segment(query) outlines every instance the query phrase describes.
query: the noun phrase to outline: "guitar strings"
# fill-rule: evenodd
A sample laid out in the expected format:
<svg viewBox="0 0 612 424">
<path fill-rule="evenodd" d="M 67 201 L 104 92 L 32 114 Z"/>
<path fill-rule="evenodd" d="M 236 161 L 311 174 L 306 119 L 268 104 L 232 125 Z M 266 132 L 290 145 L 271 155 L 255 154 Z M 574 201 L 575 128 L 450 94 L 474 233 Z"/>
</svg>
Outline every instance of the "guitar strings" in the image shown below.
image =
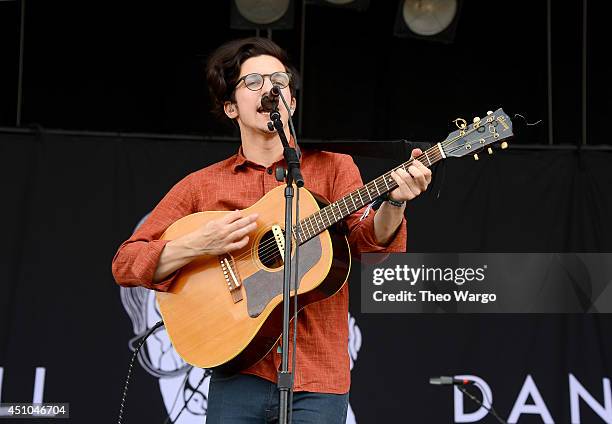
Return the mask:
<svg viewBox="0 0 612 424">
<path fill-rule="evenodd" d="M 257 250 L 261 251 L 259 257 L 262 262 L 273 260 L 277 260 L 282 257 L 274 240 L 268 240 L 263 245 L 259 245 Z M 477 128 L 472 128 L 465 134 L 459 135 L 454 138 L 441 143 L 445 147 L 460 138 L 477 130 Z M 247 251 L 233 259 L 240 261 L 253 254 L 256 249 L 250 249 Z M 405 169 L 405 165 L 410 166 L 413 161 L 413 157 L 411 159 L 394 170 L 404 167 Z M 452 150 L 449 150 L 448 153 L 452 153 L 463 148 L 464 147 L 459 147 Z M 493 137 L 493 135 L 483 137 L 483 139 L 487 139 Z M 299 225 L 303 225 L 303 219 Z M 424 154 L 415 159 L 421 158 Z M 297 229 L 297 224 L 293 227 Z M 485 128 L 483 126 L 478 128 Z"/>
<path fill-rule="evenodd" d="M 274 241 L 266 241 L 263 245 L 259 245 L 261 254 L 260 255 L 260 260 L 263 261 L 277 260 L 282 257 Z M 471 128 L 465 135 L 461 135 L 442 143 L 443 146 L 447 146 L 458 139 L 477 130 L 477 128 Z M 250 250 L 236 257 L 235 260 L 241 260 L 249 256 L 251 256 L 255 249 L 250 249 Z M 463 147 L 461 146 L 447 152 L 452 153 L 462 149 Z M 409 166 L 413 162 L 413 157 L 405 164 Z M 494 135 L 483 136 L 484 140 L 495 136 Z M 421 154 L 417 159 L 421 158 L 425 154 Z M 398 169 L 405 166 L 402 164 Z M 293 227 L 297 229 L 297 224 Z M 478 128 L 485 128 L 483 126 Z"/>
<path fill-rule="evenodd" d="M 257 250 L 260 252 L 259 258 L 263 263 L 264 261 L 277 260 L 281 257 L 281 255 L 274 240 L 269 240 L 258 246 Z M 457 140 L 475 131 L 479 128 L 486 128 L 484 126 L 474 127 L 462 135 L 460 134 L 453 138 L 440 143 L 444 147 L 446 147 Z M 256 249 L 249 249 L 249 250 L 234 258 L 235 261 L 240 261 L 252 255 Z M 408 161 L 393 170 L 394 171 L 400 168 L 405 168 L 406 166 L 410 166 L 415 158 L 410 158 Z M 452 153 L 460 150 L 464 147 L 461 146 L 447 152 Z M 494 134 L 482 137 L 484 139 L 494 137 Z M 415 159 L 419 160 L 426 154 L 424 153 Z M 308 217 L 299 222 L 300 227 Z M 361 187 L 355 191 L 360 191 L 363 187 Z M 295 224 L 294 229 L 298 227 L 298 224 Z M 304 234 L 301 230 L 300 235 Z M 314 237 L 319 234 L 315 234 Z M 319 212 L 325 208 L 318 211 Z"/>
</svg>

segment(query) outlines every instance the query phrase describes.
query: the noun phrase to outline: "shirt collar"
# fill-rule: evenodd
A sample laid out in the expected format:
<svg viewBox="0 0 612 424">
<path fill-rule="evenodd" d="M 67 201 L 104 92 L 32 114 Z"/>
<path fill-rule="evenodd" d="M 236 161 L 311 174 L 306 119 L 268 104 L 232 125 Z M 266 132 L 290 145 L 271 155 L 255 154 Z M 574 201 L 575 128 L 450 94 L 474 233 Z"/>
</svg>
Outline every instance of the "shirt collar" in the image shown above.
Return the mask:
<svg viewBox="0 0 612 424">
<path fill-rule="evenodd" d="M 237 172 L 238 168 L 246 164 L 248 161 L 244 155 L 243 154 L 242 146 L 240 146 L 235 156 L 234 161 L 232 165 L 232 170 L 235 174 Z"/>
<path fill-rule="evenodd" d="M 242 144 L 238 150 L 235 156 L 232 166 L 232 172 L 236 173 L 240 167 L 250 164 L 256 167 L 264 167 L 261 165 L 256 164 L 246 158 L 243 153 Z M 297 149 L 300 162 L 302 162 L 302 154 L 301 150 L 298 145 Z M 292 136 L 289 141 L 290 146 L 295 147 L 294 141 Z M 283 158 L 277 163 L 285 163 L 284 158 Z"/>
</svg>

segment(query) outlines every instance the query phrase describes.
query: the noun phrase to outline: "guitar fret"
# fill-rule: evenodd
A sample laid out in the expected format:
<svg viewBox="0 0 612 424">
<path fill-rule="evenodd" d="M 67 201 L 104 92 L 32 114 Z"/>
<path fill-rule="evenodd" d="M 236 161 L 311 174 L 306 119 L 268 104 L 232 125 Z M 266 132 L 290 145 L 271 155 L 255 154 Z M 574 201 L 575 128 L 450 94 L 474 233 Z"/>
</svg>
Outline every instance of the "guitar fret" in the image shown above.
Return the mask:
<svg viewBox="0 0 612 424">
<path fill-rule="evenodd" d="M 373 182 L 374 184 L 374 188 L 375 188 L 378 195 L 380 195 L 380 193 L 377 186 L 376 185 L 375 179 Z M 370 200 L 373 200 L 371 196 L 370 195 Z M 373 192 L 373 190 L 370 191 Z"/>
<path fill-rule="evenodd" d="M 337 219 L 333 210 L 333 204 L 329 205 L 330 208 L 333 216 L 334 218 L 334 222 L 337 222 Z"/>
<path fill-rule="evenodd" d="M 321 225 L 322 226 L 324 227 L 325 225 L 323 215 L 323 209 L 322 209 L 318 211 L 317 221 L 314 222 L 317 222 L 317 226 Z M 320 221 L 320 224 L 319 223 Z"/>
<path fill-rule="evenodd" d="M 359 196 L 361 201 L 361 202 L 362 207 L 365 203 L 363 200 L 363 199 L 360 192 L 361 188 L 357 190 L 357 192 Z"/>
<path fill-rule="evenodd" d="M 298 228 L 299 224 L 297 224 L 297 225 L 293 227 L 291 232 L 292 234 L 292 239 L 294 239 L 298 241 L 299 243 L 298 235 L 297 235 L 299 231 L 298 232 Z"/>
<path fill-rule="evenodd" d="M 429 149 L 429 154 L 433 159 L 433 163 L 437 162 L 440 158 L 437 152 L 437 150 Z"/>
<path fill-rule="evenodd" d="M 428 156 L 428 154 L 426 150 L 424 153 L 426 158 L 428 162 L 428 166 L 431 166 L 431 162 Z"/>
<path fill-rule="evenodd" d="M 294 227 L 293 226 L 292 233 L 293 239 L 295 239 L 297 243 L 302 243 L 303 241 L 303 232 L 297 227 L 300 227 L 300 224 L 299 224 Z M 299 238 L 298 235 L 298 231 L 299 233 Z"/>
<path fill-rule="evenodd" d="M 373 198 L 372 197 L 371 192 L 374 191 L 367 187 L 366 185 L 366 190 L 369 200 L 368 198 L 368 202 L 371 202 Z"/>
<path fill-rule="evenodd" d="M 390 189 L 390 188 L 387 182 L 387 178 L 384 176 L 383 175 L 383 180 L 385 183 L 387 190 L 388 192 Z"/>
<path fill-rule="evenodd" d="M 310 217 L 308 217 L 305 221 L 306 226 L 305 227 L 305 232 L 307 237 L 309 238 L 311 237 L 310 230 L 308 227 L 308 222 L 310 221 Z"/>
<path fill-rule="evenodd" d="M 341 199 L 343 200 L 345 205 L 346 211 L 347 212 L 343 213 L 348 215 L 350 209 L 349 208 L 346 202 L 346 196 Z"/>
<path fill-rule="evenodd" d="M 329 217 L 328 208 L 329 207 L 325 207 L 323 210 L 325 211 L 325 213 L 328 223 L 328 225 L 331 225 L 332 223 Z"/>
<path fill-rule="evenodd" d="M 316 222 L 317 226 L 318 231 L 322 231 L 320 230 L 325 227 L 324 224 L 321 211 L 317 212 L 317 217 L 319 221 L 318 223 L 315 218 L 315 224 Z"/>
<path fill-rule="evenodd" d="M 353 210 L 357 211 L 358 209 L 353 198 L 352 194 L 350 194 L 350 197 L 352 201 L 353 205 L 353 206 L 355 209 Z"/>
<path fill-rule="evenodd" d="M 317 214 L 313 214 L 315 215 L 312 215 L 309 221 L 310 221 L 310 228 L 312 228 L 312 234 L 313 236 L 319 233 L 317 231 L 319 227 L 317 223 Z M 316 224 L 316 228 L 315 226 Z"/>
<path fill-rule="evenodd" d="M 299 223 L 292 227 L 291 234 L 292 239 L 294 239 L 298 240 L 298 236 L 297 236 L 299 228 L 298 229 L 299 224 Z"/>
</svg>

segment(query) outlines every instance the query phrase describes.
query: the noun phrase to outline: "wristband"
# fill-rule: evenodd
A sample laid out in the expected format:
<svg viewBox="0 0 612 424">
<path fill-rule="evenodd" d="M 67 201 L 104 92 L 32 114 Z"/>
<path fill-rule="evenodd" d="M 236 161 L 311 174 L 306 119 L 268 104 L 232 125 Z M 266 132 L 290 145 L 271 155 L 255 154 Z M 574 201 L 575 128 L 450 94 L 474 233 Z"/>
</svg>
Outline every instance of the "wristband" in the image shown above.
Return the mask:
<svg viewBox="0 0 612 424">
<path fill-rule="evenodd" d="M 386 202 L 387 202 L 391 205 L 397 207 L 402 207 L 407 202 L 403 201 L 399 202 L 400 201 L 396 201 L 390 198 L 390 196 L 387 196 Z"/>
</svg>

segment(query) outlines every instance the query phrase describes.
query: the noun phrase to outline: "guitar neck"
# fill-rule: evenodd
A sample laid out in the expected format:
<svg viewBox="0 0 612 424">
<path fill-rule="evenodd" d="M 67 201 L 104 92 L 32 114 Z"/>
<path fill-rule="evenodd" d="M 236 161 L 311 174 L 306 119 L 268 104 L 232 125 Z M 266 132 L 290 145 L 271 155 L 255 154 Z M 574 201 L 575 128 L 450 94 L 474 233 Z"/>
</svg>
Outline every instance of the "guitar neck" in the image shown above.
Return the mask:
<svg viewBox="0 0 612 424">
<path fill-rule="evenodd" d="M 401 168 L 407 171 L 408 167 L 412 164 L 414 159 L 412 158 L 399 166 L 377 178 L 367 184 L 336 201 L 330 204 L 300 221 L 293 229 L 293 236 L 302 244 L 319 234 L 351 214 L 359 210 L 379 197 L 397 188 L 398 186 L 391 176 L 391 172 Z M 429 167 L 446 157 L 439 142 L 415 158 L 428 167 Z M 299 237 L 296 236 L 299 229 Z"/>
</svg>

